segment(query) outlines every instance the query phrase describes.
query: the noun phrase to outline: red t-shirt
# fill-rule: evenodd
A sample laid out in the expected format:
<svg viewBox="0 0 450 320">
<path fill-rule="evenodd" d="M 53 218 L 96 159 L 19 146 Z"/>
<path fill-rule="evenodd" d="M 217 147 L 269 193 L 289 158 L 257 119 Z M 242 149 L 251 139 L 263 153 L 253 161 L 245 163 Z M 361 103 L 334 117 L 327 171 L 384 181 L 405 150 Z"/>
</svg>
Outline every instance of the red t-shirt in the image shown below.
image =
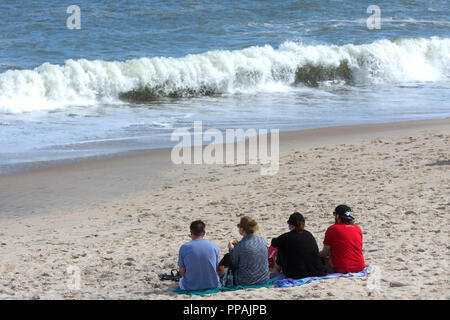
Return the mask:
<svg viewBox="0 0 450 320">
<path fill-rule="evenodd" d="M 360 272 L 365 268 L 364 258 L 362 252 L 362 232 L 359 226 L 355 225 L 348 225 L 344 223 L 338 223 L 329 227 L 325 233 L 324 244 L 331 247 L 330 256 L 330 263 L 337 273 Z"/>
</svg>

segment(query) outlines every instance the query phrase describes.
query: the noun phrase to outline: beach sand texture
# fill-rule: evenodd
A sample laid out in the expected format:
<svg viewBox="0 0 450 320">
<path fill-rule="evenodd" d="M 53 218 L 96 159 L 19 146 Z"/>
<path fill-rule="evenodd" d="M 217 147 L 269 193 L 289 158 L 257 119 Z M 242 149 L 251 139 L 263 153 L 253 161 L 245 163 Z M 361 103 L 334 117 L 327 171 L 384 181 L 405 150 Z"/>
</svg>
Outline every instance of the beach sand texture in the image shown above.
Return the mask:
<svg viewBox="0 0 450 320">
<path fill-rule="evenodd" d="M 449 267 L 450 159 L 450 119 L 444 119 L 436 126 L 411 125 L 407 130 L 396 133 L 380 130 L 367 136 L 355 129 L 346 137 L 336 135 L 332 142 L 325 143 L 323 139 L 301 146 L 294 133 L 282 144 L 279 173 L 272 176 L 260 176 L 260 166 L 250 165 L 225 166 L 217 165 L 167 166 L 159 185 L 140 189 L 121 198 L 89 204 L 83 209 L 63 210 L 53 213 L 2 219 L 0 227 L 0 299 L 290 299 L 450 299 Z M 218 244 L 222 256 L 227 250 L 228 241 L 240 238 L 236 225 L 242 215 L 250 215 L 260 223 L 259 235 L 268 241 L 287 231 L 287 218 L 295 209 L 306 217 L 306 229 L 312 232 L 321 248 L 325 230 L 333 223 L 332 210 L 340 203 L 349 204 L 355 212 L 356 222 L 363 230 L 365 261 L 377 272 L 369 278 L 340 278 L 320 281 L 293 288 L 265 288 L 219 293 L 203 297 L 180 295 L 167 291 L 168 282 L 161 282 L 157 276 L 177 267 L 178 248 L 189 239 L 189 223 L 200 218 L 206 223 L 206 239 Z M 80 269 L 81 288 L 77 291 L 68 287 L 71 277 L 66 270 L 70 265 Z M 130 166 L 123 173 L 134 170 Z"/>
</svg>

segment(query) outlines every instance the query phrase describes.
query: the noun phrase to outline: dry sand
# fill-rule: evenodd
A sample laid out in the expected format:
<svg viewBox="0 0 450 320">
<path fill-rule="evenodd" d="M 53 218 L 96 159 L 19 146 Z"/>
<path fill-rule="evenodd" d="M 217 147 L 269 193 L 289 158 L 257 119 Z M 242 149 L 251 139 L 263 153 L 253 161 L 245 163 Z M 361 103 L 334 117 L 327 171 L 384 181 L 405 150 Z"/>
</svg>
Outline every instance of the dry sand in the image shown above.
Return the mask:
<svg viewBox="0 0 450 320">
<path fill-rule="evenodd" d="M 280 171 L 275 176 L 260 176 L 260 166 L 250 165 L 227 166 L 217 165 L 155 165 L 154 155 L 143 155 L 81 165 L 70 165 L 0 178 L 0 200 L 7 205 L 0 226 L 0 299 L 13 299 L 278 299 L 450 299 L 449 268 L 450 156 L 450 119 L 305 130 L 281 135 Z M 243 214 L 257 219 L 261 226 L 257 234 L 268 240 L 287 231 L 286 218 L 296 209 L 306 217 L 306 229 L 313 233 L 321 249 L 325 230 L 333 221 L 332 212 L 335 206 L 344 202 L 353 207 L 357 221 L 364 234 L 364 255 L 367 263 L 378 271 L 370 278 L 337 278 L 286 289 L 268 288 L 219 293 L 203 297 L 178 295 L 167 290 L 168 283 L 159 281 L 158 274 L 177 267 L 178 248 L 189 239 L 189 223 L 196 219 L 203 219 L 207 226 L 207 239 L 218 244 L 222 256 L 229 240 L 240 238 L 235 225 Z M 66 271 L 71 265 L 80 270 L 81 288 L 77 290 L 68 286 L 71 277 Z M 25 215 L 33 204 L 51 213 Z M 68 203 L 65 207 L 63 194 L 69 190 L 76 204 Z M 11 218 L 11 203 L 16 203 L 21 217 Z M 13 190 L 22 194 L 12 201 Z M 152 176 L 152 182 L 145 182 L 146 173 Z M 83 208 L 80 201 L 90 195 Z M 50 198 L 51 204 L 43 205 Z M 50 182 L 59 184 L 51 187 Z"/>
</svg>

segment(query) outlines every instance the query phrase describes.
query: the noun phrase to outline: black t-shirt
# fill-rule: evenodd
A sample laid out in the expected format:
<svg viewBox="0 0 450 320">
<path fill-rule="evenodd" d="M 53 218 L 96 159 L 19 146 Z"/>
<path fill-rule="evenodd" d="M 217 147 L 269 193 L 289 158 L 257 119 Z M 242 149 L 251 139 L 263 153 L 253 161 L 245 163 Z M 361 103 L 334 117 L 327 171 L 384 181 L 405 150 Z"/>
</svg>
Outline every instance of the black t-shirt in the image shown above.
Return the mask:
<svg viewBox="0 0 450 320">
<path fill-rule="evenodd" d="M 305 229 L 301 234 L 293 230 L 276 238 L 272 239 L 271 245 L 279 249 L 277 257 L 277 263 L 282 267 L 282 271 L 287 277 L 297 279 L 313 276 L 323 276 L 326 274 L 325 269 L 319 254 L 317 243 L 313 235 Z"/>
</svg>

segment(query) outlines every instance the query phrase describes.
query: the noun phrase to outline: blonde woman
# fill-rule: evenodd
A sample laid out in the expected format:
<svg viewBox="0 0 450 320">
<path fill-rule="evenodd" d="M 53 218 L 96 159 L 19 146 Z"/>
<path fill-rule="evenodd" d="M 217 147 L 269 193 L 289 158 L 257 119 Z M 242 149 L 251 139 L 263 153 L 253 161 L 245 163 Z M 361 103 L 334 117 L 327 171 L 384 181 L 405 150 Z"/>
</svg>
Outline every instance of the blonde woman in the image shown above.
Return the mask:
<svg viewBox="0 0 450 320">
<path fill-rule="evenodd" d="M 231 267 L 234 272 L 234 285 L 261 285 L 266 284 L 269 280 L 268 253 L 268 247 L 266 242 L 263 238 L 259 237 L 254 234 L 258 229 L 258 225 L 256 221 L 249 217 L 242 217 L 238 226 L 240 235 L 243 236 L 241 240 L 233 245 L 232 241 L 228 243 L 229 252 L 222 260 L 220 264 Z"/>
</svg>

